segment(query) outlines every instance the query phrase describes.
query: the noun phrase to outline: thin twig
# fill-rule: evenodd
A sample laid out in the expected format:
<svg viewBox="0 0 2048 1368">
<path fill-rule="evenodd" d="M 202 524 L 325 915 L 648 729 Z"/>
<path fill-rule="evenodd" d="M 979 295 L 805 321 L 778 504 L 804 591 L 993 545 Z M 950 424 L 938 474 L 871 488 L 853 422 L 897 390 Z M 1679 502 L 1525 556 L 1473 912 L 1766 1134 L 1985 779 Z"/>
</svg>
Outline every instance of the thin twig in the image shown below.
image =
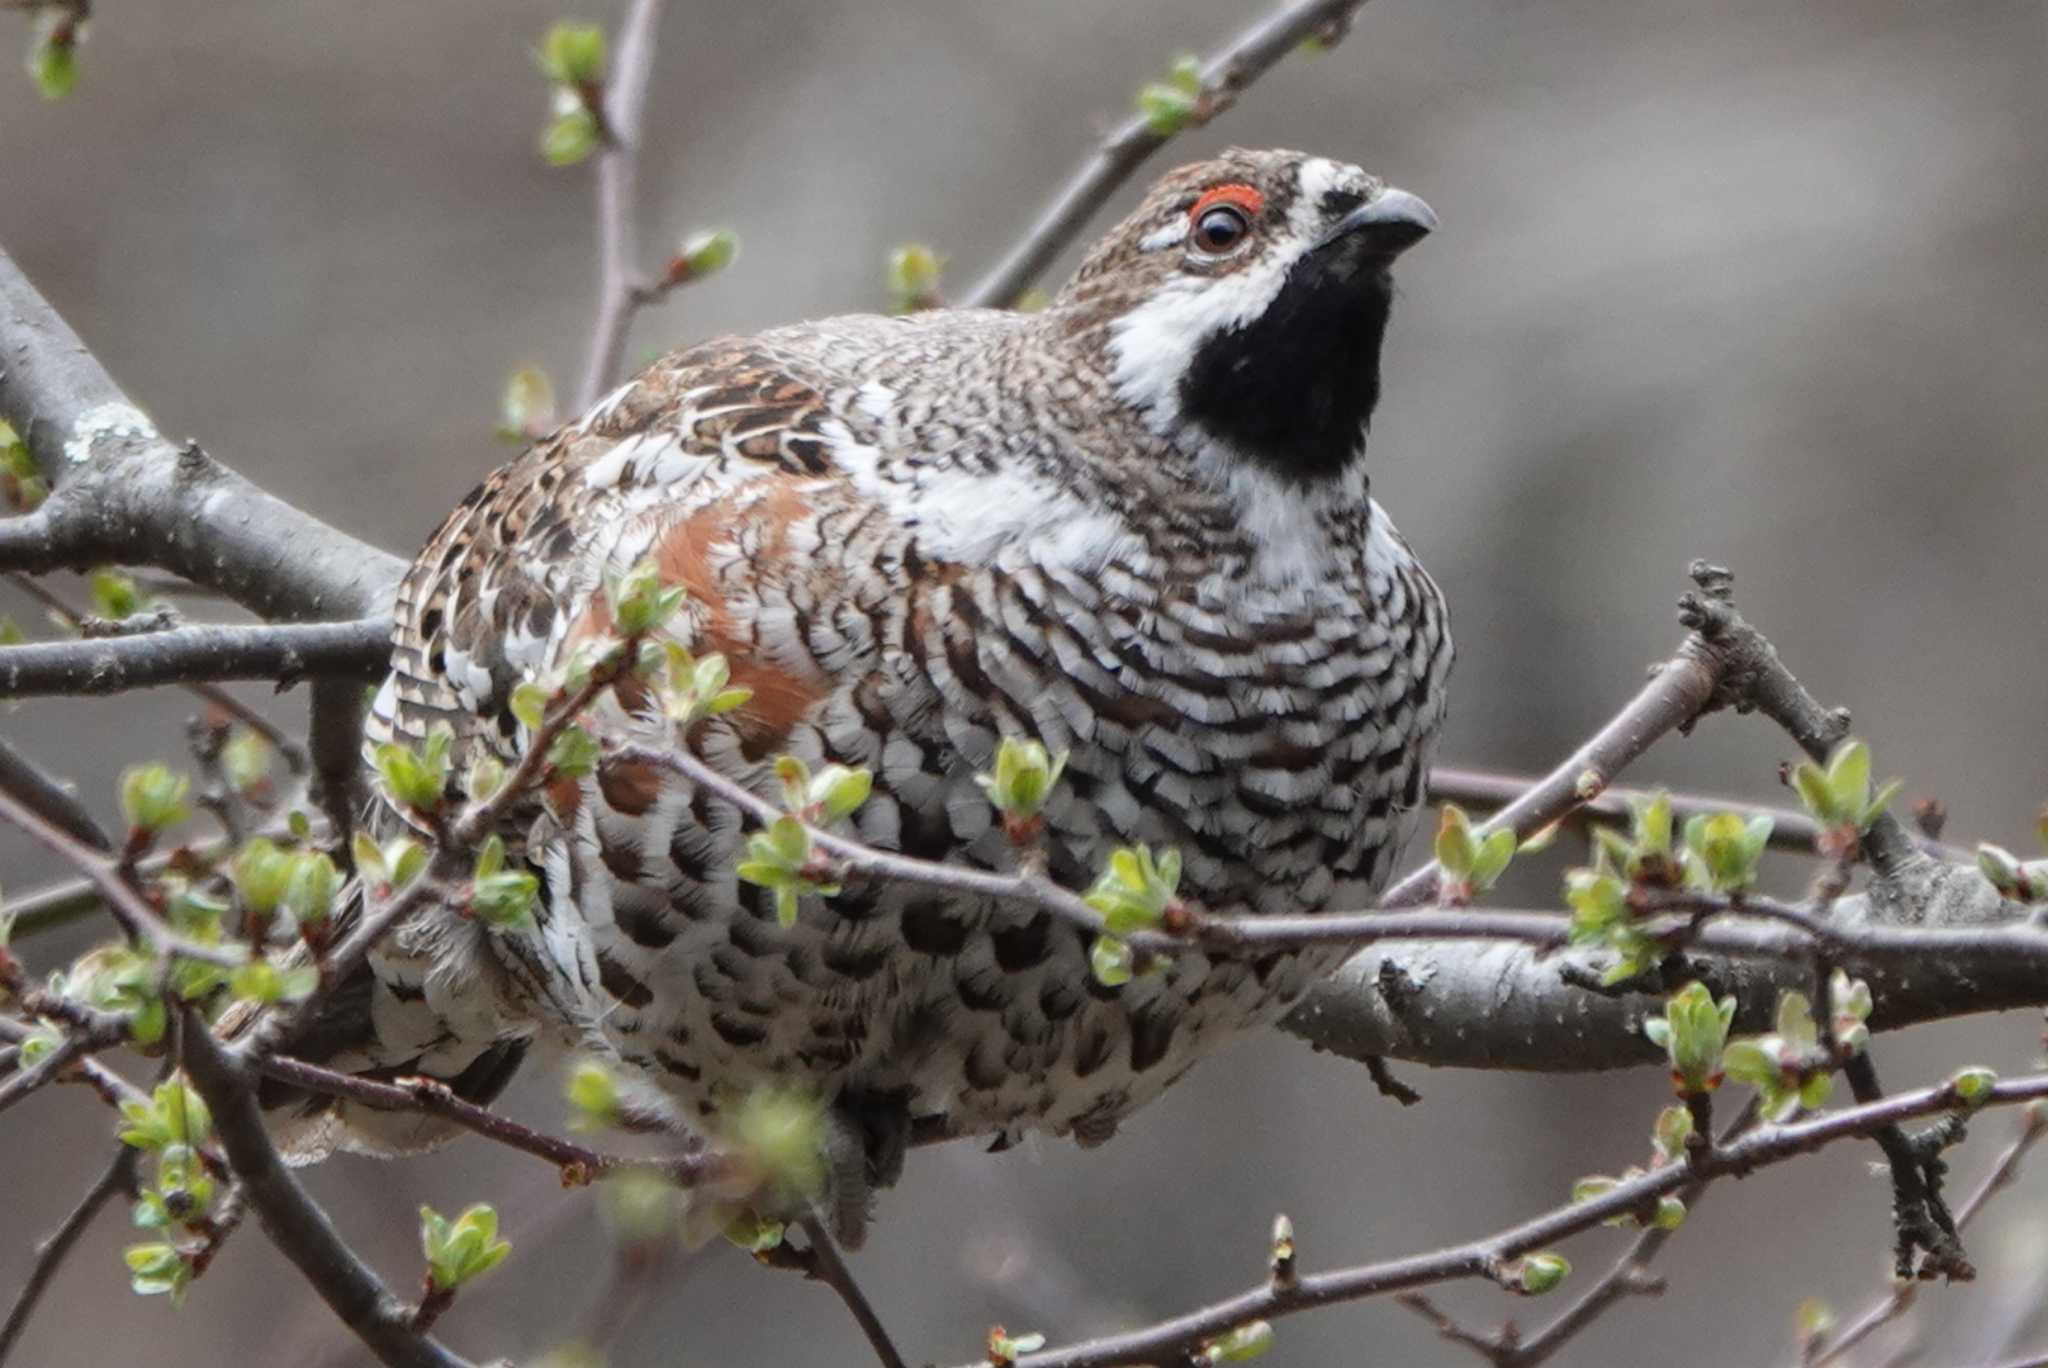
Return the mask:
<svg viewBox="0 0 2048 1368">
<path fill-rule="evenodd" d="M 1628 1249 L 1580 1299 L 1537 1332 L 1508 1349 L 1497 1361 L 1499 1368 L 1533 1368 L 1549 1359 L 1614 1305 L 1630 1296 L 1660 1294 L 1663 1284 L 1649 1274 L 1648 1268 L 1675 1232 L 1663 1227 L 1654 1226 L 1643 1231 Z M 1753 1126 L 1760 1110 L 1754 1097 L 1714 1143 L 1723 1147 Z M 1696 1178 L 1677 1193 L 1689 1216 L 1707 1192 L 1708 1180 Z"/>
<path fill-rule="evenodd" d="M 1805 812 L 1749 800 L 1663 789 L 1611 786 L 1563 820 L 1571 822 L 1628 822 L 1634 805 L 1662 792 L 1672 806 L 1674 824 L 1680 826 L 1693 815 L 1731 812 L 1747 820 L 1760 816 L 1771 818 L 1773 825 L 1769 845 L 1775 849 L 1812 855 L 1823 827 Z M 1433 802 L 1452 802 L 1483 812 L 1507 806 L 1540 781 L 1535 777 L 1450 766 L 1431 767 L 1427 790 Z M 1923 837 L 1919 847 L 1933 858 L 1968 864 L 1975 859 L 1974 852 Z"/>
<path fill-rule="evenodd" d="M 906 1368 L 906 1363 L 894 1345 L 880 1319 L 822 1222 L 814 1218 L 806 1218 L 801 1224 L 809 1240 L 807 1274 L 830 1287 L 842 1300 L 859 1326 L 882 1368 Z"/>
<path fill-rule="evenodd" d="M 0 1112 L 4 1112 L 40 1089 L 56 1081 L 68 1067 L 91 1048 L 85 1037 L 77 1034 L 62 1034 L 50 1051 L 34 1064 L 20 1069 L 0 1082 Z"/>
<path fill-rule="evenodd" d="M 609 1154 L 531 1128 L 457 1096 L 443 1081 L 424 1077 L 407 1077 L 388 1082 L 336 1071 L 286 1056 L 272 1055 L 255 1063 L 258 1071 L 275 1080 L 312 1091 L 389 1110 L 419 1112 L 448 1119 L 481 1136 L 543 1160 L 561 1170 L 565 1186 L 580 1185 L 612 1172 L 631 1168 L 656 1172 L 684 1188 L 719 1178 L 728 1170 L 723 1156 L 708 1150 L 662 1160 Z"/>
<path fill-rule="evenodd" d="M 123 877 L 117 866 L 74 836 L 62 830 L 6 792 L 0 790 L 0 818 L 10 822 L 46 848 L 67 860 L 95 886 L 113 913 L 133 937 L 148 941 L 158 953 L 190 959 L 234 969 L 247 962 L 247 954 L 240 950 L 197 942 L 176 932 Z"/>
<path fill-rule="evenodd" d="M 616 379 L 632 319 L 641 302 L 636 224 L 640 140 L 663 0 L 633 0 L 619 31 L 612 76 L 604 97 L 602 121 L 607 137 L 598 155 L 595 194 L 600 267 L 598 307 L 575 405 L 579 412 L 590 408 Z"/>
<path fill-rule="evenodd" d="M 1505 828 L 1525 837 L 1561 819 L 1599 796 L 1616 775 L 1670 731 L 1686 728 L 1712 701 L 1728 666 L 1727 658 L 1696 632 L 1656 671 L 1650 681 L 1592 737 L 1542 779 L 1476 829 L 1482 833 Z M 1437 896 L 1440 868 L 1433 861 L 1396 882 L 1380 899 L 1380 907 L 1388 909 L 1417 906 Z"/>
<path fill-rule="evenodd" d="M 1006 307 L 1037 279 L 1107 201 L 1173 135 L 1157 131 L 1143 115 L 1131 117 L 1112 131 L 1040 214 L 1026 234 L 966 296 L 969 307 Z M 1189 127 L 1200 126 L 1229 108 L 1249 86 L 1307 39 L 1317 38 L 1326 46 L 1340 38 L 1365 0 L 1294 0 L 1279 6 L 1210 57 L 1203 67 L 1203 89 Z"/>
<path fill-rule="evenodd" d="M 35 1247 L 34 1263 L 0 1331 L 0 1365 L 4 1365 L 19 1342 L 44 1293 L 76 1243 L 108 1201 L 118 1195 L 131 1194 L 135 1191 L 138 1150 L 124 1143 L 119 1146 L 110 1164 L 54 1231 Z"/>
<path fill-rule="evenodd" d="M 1571 1203 L 1489 1236 L 1427 1254 L 1300 1277 L 1284 1284 L 1264 1283 L 1242 1293 L 1151 1326 L 1021 1357 L 1018 1368 L 1106 1368 L 1110 1365 L 1170 1361 L 1251 1320 L 1269 1320 L 1319 1307 L 1463 1279 L 1500 1279 L 1509 1261 L 1617 1216 L 1639 1212 L 1701 1178 L 1744 1174 L 1904 1120 L 1955 1111 L 1963 1105 L 1951 1084 L 1946 1083 L 1790 1124 L 1764 1128 L 1708 1153 L 1698 1165 L 1671 1164 L 1625 1180 L 1598 1197 Z M 1994 1083 L 1985 1104 L 2015 1105 L 2048 1095 L 2048 1073 Z"/>
</svg>

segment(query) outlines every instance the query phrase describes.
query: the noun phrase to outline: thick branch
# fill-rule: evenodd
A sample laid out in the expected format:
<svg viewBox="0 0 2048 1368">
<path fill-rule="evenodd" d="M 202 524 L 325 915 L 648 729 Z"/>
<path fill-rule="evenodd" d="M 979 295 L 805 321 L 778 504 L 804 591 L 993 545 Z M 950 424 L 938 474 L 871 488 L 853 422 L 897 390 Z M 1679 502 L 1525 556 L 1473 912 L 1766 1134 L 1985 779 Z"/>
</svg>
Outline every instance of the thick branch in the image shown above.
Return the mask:
<svg viewBox="0 0 2048 1368">
<path fill-rule="evenodd" d="M 0 697 L 107 694 L 154 686 L 220 680 L 272 680 L 288 683 L 304 677 L 339 677 L 368 682 L 380 676 L 388 662 L 390 625 L 388 618 L 372 617 L 339 622 L 248 625 L 198 625 L 128 636 L 27 644 L 0 648 Z"/>
<path fill-rule="evenodd" d="M 413 1331 L 411 1311 L 344 1242 L 325 1213 L 280 1159 L 265 1130 L 250 1079 L 238 1062 L 215 1041 L 202 1019 L 188 1018 L 185 1045 L 188 1074 L 211 1111 L 226 1156 L 269 1238 L 306 1278 L 334 1312 L 387 1368 L 469 1368 L 466 1362 L 429 1337 Z"/>
<path fill-rule="evenodd" d="M 1283 1022 L 1284 1028 L 1346 1058 L 1385 1056 L 1436 1065 L 1545 1071 L 1599 1070 L 1647 1064 L 1662 1056 L 1639 1033 L 1650 999 L 1577 987 L 1561 973 L 1569 960 L 1538 944 L 1418 939 L 1375 943 L 1348 961 Z M 1860 949 L 1841 953 L 1835 964 L 1869 983 L 1874 997 L 1873 1030 L 1887 1030 L 1979 1012 L 2048 1005 L 2048 987 L 2034 952 L 2013 963 L 2003 957 L 2020 944 L 2045 939 L 1982 881 L 1956 880 L 1920 926 L 1901 926 L 1860 895 L 1837 903 L 1829 929 Z M 1793 930 L 1746 925 L 1704 929 L 1688 966 L 1718 994 L 1733 993 L 1739 1001 L 1738 1030 L 1766 1030 L 1780 990 L 1810 991 L 1812 974 Z M 1513 914 L 1480 910 L 1473 931 Z"/>
<path fill-rule="evenodd" d="M 56 490 L 42 508 L 28 517 L 0 522 L 0 569 L 42 572 L 113 562 L 151 564 L 222 592 L 266 618 L 328 618 L 381 612 L 404 566 L 397 558 L 346 535 L 258 488 L 192 446 L 173 444 L 134 406 L 4 250 L 0 250 L 0 414 L 21 434 Z"/>
<path fill-rule="evenodd" d="M 1157 132 L 1143 116 L 1132 117 L 1115 129 L 1046 207 L 1027 233 L 962 301 L 970 307 L 1007 307 L 1041 275 L 1103 205 L 1171 135 Z M 1230 107 L 1245 89 L 1311 36 L 1332 43 L 1345 32 L 1364 0 L 1296 0 L 1278 7 L 1210 58 L 1203 68 L 1203 95 L 1190 126 L 1198 126 Z"/>
</svg>

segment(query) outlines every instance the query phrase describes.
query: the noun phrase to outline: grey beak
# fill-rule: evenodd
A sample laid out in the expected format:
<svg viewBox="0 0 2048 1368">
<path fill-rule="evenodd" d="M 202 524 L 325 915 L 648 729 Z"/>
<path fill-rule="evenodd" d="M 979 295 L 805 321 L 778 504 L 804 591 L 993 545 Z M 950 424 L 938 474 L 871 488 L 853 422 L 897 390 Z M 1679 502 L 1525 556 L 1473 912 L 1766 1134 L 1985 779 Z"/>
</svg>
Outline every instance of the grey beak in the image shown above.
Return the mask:
<svg viewBox="0 0 2048 1368">
<path fill-rule="evenodd" d="M 1375 253 L 1391 258 L 1417 243 L 1437 227 L 1436 214 L 1422 199 L 1408 192 L 1389 186 L 1371 201 L 1348 213 L 1329 228 L 1318 242 L 1317 247 L 1325 246 L 1354 234 L 1366 237 Z"/>
</svg>

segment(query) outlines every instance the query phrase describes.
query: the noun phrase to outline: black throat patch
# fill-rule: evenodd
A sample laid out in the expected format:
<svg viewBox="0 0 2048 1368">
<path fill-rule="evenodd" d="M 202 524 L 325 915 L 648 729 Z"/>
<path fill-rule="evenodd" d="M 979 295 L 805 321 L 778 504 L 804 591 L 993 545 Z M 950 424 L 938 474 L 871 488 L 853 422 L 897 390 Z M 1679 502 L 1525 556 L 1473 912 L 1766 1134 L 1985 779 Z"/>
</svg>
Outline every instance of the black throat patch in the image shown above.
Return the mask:
<svg viewBox="0 0 2048 1368">
<path fill-rule="evenodd" d="M 1236 329 L 1211 336 L 1201 345 L 1180 385 L 1181 412 L 1212 434 L 1287 478 L 1308 482 L 1334 477 L 1360 455 L 1379 392 L 1380 351 L 1391 305 L 1392 285 L 1383 261 L 1357 261 L 1343 243 L 1299 259 L 1271 305 L 1257 318 Z"/>
</svg>

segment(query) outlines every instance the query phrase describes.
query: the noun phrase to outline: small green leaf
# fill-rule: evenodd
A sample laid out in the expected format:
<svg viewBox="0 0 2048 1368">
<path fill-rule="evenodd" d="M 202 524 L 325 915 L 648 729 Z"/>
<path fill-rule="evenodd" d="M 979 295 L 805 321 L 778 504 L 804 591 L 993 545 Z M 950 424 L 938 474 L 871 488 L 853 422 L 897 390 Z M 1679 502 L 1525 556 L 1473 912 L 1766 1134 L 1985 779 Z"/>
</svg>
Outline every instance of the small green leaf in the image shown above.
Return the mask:
<svg viewBox="0 0 2048 1368">
<path fill-rule="evenodd" d="M 1645 1035 L 1665 1049 L 1671 1062 L 1674 1085 L 1682 1094 L 1696 1094 L 1710 1091 L 1718 1085 L 1722 1069 L 1722 1054 L 1736 1005 L 1732 995 L 1716 1002 L 1703 984 L 1695 981 L 1667 999 L 1665 1017 L 1648 1019 L 1644 1024 Z"/>
<path fill-rule="evenodd" d="M 826 1119 L 824 1105 L 808 1094 L 787 1089 L 763 1087 L 748 1092 L 737 1106 L 724 1113 L 721 1128 L 726 1145 L 758 1172 L 767 1187 L 787 1199 L 806 1199 L 821 1191 L 825 1178 Z"/>
<path fill-rule="evenodd" d="M 88 582 L 95 615 L 110 621 L 123 620 L 135 615 L 149 605 L 133 579 L 111 568 L 100 568 L 91 572 Z"/>
<path fill-rule="evenodd" d="M 605 33 L 597 25 L 559 21 L 545 35 L 536 55 L 539 66 L 548 79 L 561 85 L 576 86 L 594 85 L 603 79 L 607 60 Z"/>
<path fill-rule="evenodd" d="M 931 307 L 936 303 L 943 275 L 944 259 L 928 245 L 921 243 L 907 243 L 894 248 L 889 255 L 886 274 L 887 287 L 893 313 L 905 313 Z"/>
<path fill-rule="evenodd" d="M 1434 845 L 1434 855 L 1446 874 L 1462 882 L 1470 877 L 1477 851 L 1467 813 L 1455 804 L 1444 804 L 1441 810 L 1439 826 Z"/>
<path fill-rule="evenodd" d="M 1053 756 L 1038 740 L 1005 736 L 998 747 L 993 772 L 976 775 L 976 782 L 988 795 L 992 805 L 1013 820 L 1027 821 L 1038 816 L 1063 772 L 1069 756 L 1064 750 Z"/>
<path fill-rule="evenodd" d="M 1554 1252 L 1546 1251 L 1530 1254 L 1521 1260 L 1516 1276 L 1519 1291 L 1526 1295 L 1542 1295 L 1556 1289 L 1571 1273 L 1571 1264 L 1565 1257 Z"/>
<path fill-rule="evenodd" d="M 665 584 L 654 558 L 646 558 L 622 573 L 608 578 L 605 592 L 615 629 L 628 638 L 640 637 L 665 625 L 681 607 L 688 593 L 683 586 Z"/>
<path fill-rule="evenodd" d="M 552 695 L 549 689 L 535 681 L 526 681 L 515 687 L 508 701 L 508 706 L 517 720 L 530 731 L 539 731 L 543 725 L 548 704 Z"/>
<path fill-rule="evenodd" d="M 669 283 L 676 284 L 698 280 L 723 270 L 735 260 L 739 249 L 738 235 L 727 228 L 697 232 L 682 242 L 669 269 Z"/>
<path fill-rule="evenodd" d="M 593 773 L 600 755 L 600 746 L 591 734 L 579 726 L 571 725 L 564 728 L 558 733 L 548 751 L 547 765 L 554 776 L 569 778 L 583 778 Z"/>
<path fill-rule="evenodd" d="M 558 404 L 552 381 L 546 371 L 537 367 L 524 367 L 509 375 L 501 400 L 501 435 L 512 441 L 523 442 L 533 440 L 552 430 L 558 423 Z"/>
<path fill-rule="evenodd" d="M 541 156 L 550 166 L 563 167 L 577 164 L 587 159 L 597 148 L 601 140 L 600 127 L 595 114 L 580 105 L 553 117 L 543 132 L 539 145 Z"/>
<path fill-rule="evenodd" d="M 620 1117 L 620 1092 L 617 1078 L 608 1068 L 594 1060 L 585 1059 L 576 1063 L 570 1071 L 565 1086 L 565 1094 L 572 1111 L 570 1123 L 572 1129 L 585 1132 L 609 1129 L 618 1125 Z"/>
<path fill-rule="evenodd" d="M 258 836 L 246 841 L 229 864 L 230 878 L 244 908 L 258 915 L 268 915 L 277 909 L 284 899 L 298 868 L 297 853 L 281 849 L 266 837 Z"/>
<path fill-rule="evenodd" d="M 783 1242 L 786 1227 L 782 1222 L 766 1219 L 750 1210 L 741 1210 L 728 1221 L 721 1232 L 725 1240 L 750 1253 L 764 1253 L 779 1247 Z"/>
<path fill-rule="evenodd" d="M 1245 1362 L 1260 1357 L 1273 1347 L 1275 1340 L 1274 1331 L 1268 1322 L 1262 1320 L 1251 1322 L 1235 1328 L 1206 1346 L 1206 1358 L 1209 1363 L 1224 1363 Z"/>
<path fill-rule="evenodd" d="M 125 769 L 120 780 L 120 803 L 125 818 L 131 830 L 155 833 L 184 821 L 192 814 L 186 800 L 191 788 L 188 776 L 175 773 L 162 764 L 152 764 Z"/>
<path fill-rule="evenodd" d="M 167 1243 L 153 1242 L 128 1247 L 124 1252 L 124 1260 L 131 1274 L 131 1289 L 140 1296 L 168 1294 L 174 1304 L 181 1303 L 191 1281 L 191 1266 L 175 1247 Z"/>
<path fill-rule="evenodd" d="M 1171 83 L 1151 82 L 1140 87 L 1136 97 L 1136 106 L 1151 131 L 1161 137 L 1171 137 L 1186 128 L 1193 120 L 1201 105 L 1200 96 Z"/>
<path fill-rule="evenodd" d="M 283 895 L 283 906 L 301 927 L 321 925 L 329 918 L 342 882 L 339 870 L 325 853 L 317 851 L 300 851 L 293 859 L 293 867 Z"/>
<path fill-rule="evenodd" d="M 420 1208 L 422 1248 L 428 1263 L 430 1280 L 437 1289 L 451 1291 L 491 1270 L 510 1253 L 510 1244 L 498 1238 L 498 1217 L 493 1207 L 480 1202 L 469 1207 L 452 1223 L 428 1206 Z"/>
<path fill-rule="evenodd" d="M 1116 987 L 1129 982 L 1134 974 L 1135 955 L 1128 943 L 1114 936 L 1102 934 L 1092 944 L 1090 956 L 1092 972 L 1097 980 L 1106 987 Z"/>
<path fill-rule="evenodd" d="M 76 25 L 68 20 L 50 26 L 31 48 L 27 66 L 42 98 L 53 101 L 66 97 L 76 88 L 78 77 L 76 54 Z"/>
<path fill-rule="evenodd" d="M 1987 1068 L 1979 1067 L 1967 1067 L 1950 1076 L 1950 1085 L 1960 1100 L 1972 1106 L 1979 1105 L 1989 1099 L 1998 1081 L 1997 1073 Z"/>
<path fill-rule="evenodd" d="M 274 747 L 260 732 L 248 727 L 235 727 L 221 750 L 222 771 L 230 786 L 236 793 L 248 795 L 268 778 Z"/>
</svg>

